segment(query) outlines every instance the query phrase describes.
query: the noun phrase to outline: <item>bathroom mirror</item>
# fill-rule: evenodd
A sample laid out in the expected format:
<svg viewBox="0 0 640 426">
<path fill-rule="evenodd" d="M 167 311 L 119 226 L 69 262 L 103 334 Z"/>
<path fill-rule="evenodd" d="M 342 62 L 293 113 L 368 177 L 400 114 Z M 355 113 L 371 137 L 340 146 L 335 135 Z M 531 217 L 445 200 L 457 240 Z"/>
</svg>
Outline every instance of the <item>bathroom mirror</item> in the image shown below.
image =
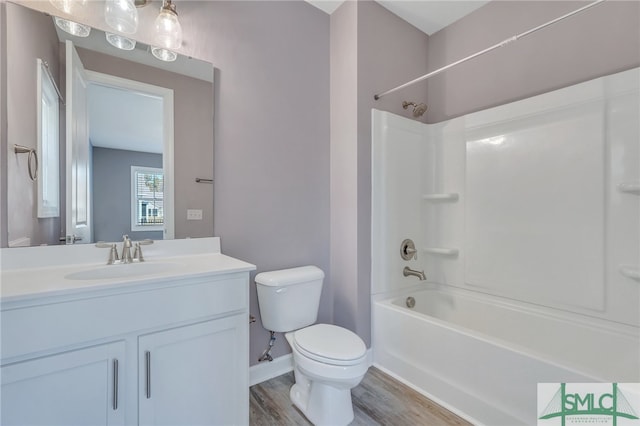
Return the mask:
<svg viewBox="0 0 640 426">
<path fill-rule="evenodd" d="M 48 244 L 59 244 L 61 240 L 76 239 L 75 243 L 121 240 L 124 233 L 135 240 L 150 238 L 155 239 L 213 235 L 213 73 L 213 64 L 179 55 L 175 62 L 162 62 L 152 56 L 148 45 L 138 42 L 133 50 L 125 51 L 109 45 L 104 32 L 94 28 L 86 39 L 70 35 L 58 29 L 51 14 L 34 9 L 30 3 L 24 5 L 7 2 L 6 6 L 7 126 L 7 230 L 9 247 Z M 58 217 L 38 215 L 38 182 L 29 179 L 27 155 L 12 153 L 15 144 L 37 149 L 37 59 L 47 63 L 49 71 L 65 102 L 60 102 L 60 209 Z M 72 53 L 86 71 L 80 82 L 86 92 L 86 106 L 68 91 L 67 82 L 73 82 L 78 72 Z M 66 137 L 78 131 L 87 133 L 75 140 L 89 140 L 78 150 L 67 150 Z M 187 222 L 187 209 L 202 210 L 202 220 Z M 81 116 L 71 112 L 72 107 L 81 110 Z"/>
</svg>

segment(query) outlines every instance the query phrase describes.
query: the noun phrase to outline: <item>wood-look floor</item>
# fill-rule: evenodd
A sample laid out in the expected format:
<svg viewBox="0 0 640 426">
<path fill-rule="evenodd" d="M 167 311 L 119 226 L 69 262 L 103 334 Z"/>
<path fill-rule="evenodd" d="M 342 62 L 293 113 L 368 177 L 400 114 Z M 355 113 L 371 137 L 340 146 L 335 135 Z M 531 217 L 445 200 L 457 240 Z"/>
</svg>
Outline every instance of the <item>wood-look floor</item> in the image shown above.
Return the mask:
<svg viewBox="0 0 640 426">
<path fill-rule="evenodd" d="M 374 367 L 371 367 L 362 382 L 351 391 L 355 418 L 351 425 L 381 425 L 406 426 L 422 425 L 426 426 L 471 425 L 469 423 Z M 251 387 L 250 392 L 250 422 L 251 426 L 294 425 L 312 425 L 290 402 L 289 391 L 294 382 L 293 373 L 288 373 Z"/>
</svg>

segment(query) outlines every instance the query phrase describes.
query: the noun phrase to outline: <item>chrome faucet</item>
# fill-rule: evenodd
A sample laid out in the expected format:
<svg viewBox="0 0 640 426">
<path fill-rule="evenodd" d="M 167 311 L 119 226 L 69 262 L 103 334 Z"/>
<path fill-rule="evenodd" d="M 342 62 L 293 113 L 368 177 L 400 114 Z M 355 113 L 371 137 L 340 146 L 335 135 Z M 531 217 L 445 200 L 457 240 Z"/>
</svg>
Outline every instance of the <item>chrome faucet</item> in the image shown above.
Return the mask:
<svg viewBox="0 0 640 426">
<path fill-rule="evenodd" d="M 123 242 L 121 254 L 121 262 L 126 264 L 128 263 L 132 263 L 133 261 L 132 254 L 131 256 L 131 251 L 132 243 L 127 234 L 123 235 Z"/>
<path fill-rule="evenodd" d="M 420 271 L 414 270 L 410 268 L 406 265 L 403 270 L 403 275 L 406 277 L 410 276 L 414 276 L 418 277 L 421 281 L 425 281 L 426 280 L 426 276 L 424 272 L 425 271 Z"/>
<path fill-rule="evenodd" d="M 129 239 L 128 235 L 123 235 L 122 253 L 121 257 L 119 257 L 116 243 L 109 243 L 100 241 L 94 245 L 100 248 L 110 248 L 107 264 L 109 265 L 118 264 L 125 264 L 132 263 L 136 260 L 140 262 L 144 262 L 144 257 L 142 251 L 142 245 L 149 245 L 154 243 L 152 239 L 147 239 L 134 243 Z M 131 252 L 132 245 L 134 248 L 133 256 Z"/>
</svg>

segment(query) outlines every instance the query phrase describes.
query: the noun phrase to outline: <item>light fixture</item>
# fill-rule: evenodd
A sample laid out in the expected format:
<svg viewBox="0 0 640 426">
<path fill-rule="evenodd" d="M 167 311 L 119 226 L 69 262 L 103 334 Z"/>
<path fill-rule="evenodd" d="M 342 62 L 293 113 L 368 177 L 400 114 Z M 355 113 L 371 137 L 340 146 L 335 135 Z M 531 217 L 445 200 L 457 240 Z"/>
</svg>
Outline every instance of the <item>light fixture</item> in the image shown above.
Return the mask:
<svg viewBox="0 0 640 426">
<path fill-rule="evenodd" d="M 86 5 L 87 0 L 49 0 L 50 3 L 57 9 L 67 14 L 73 14 L 78 11 L 78 6 L 82 7 L 82 6 Z"/>
<path fill-rule="evenodd" d="M 153 56 L 160 60 L 167 62 L 172 62 L 176 60 L 178 55 L 174 52 L 167 49 L 162 48 L 158 47 L 152 47 L 151 50 Z"/>
<path fill-rule="evenodd" d="M 128 51 L 135 49 L 136 41 L 123 36 L 122 35 L 105 32 L 106 39 L 111 45 L 119 49 Z"/>
<path fill-rule="evenodd" d="M 127 34 L 132 34 L 137 31 L 138 23 L 138 12 L 133 0 L 106 0 L 105 5 L 105 21 L 111 28 L 119 32 Z"/>
<path fill-rule="evenodd" d="M 155 46 L 166 49 L 176 50 L 180 48 L 182 43 L 182 29 L 177 17 L 176 7 L 171 0 L 164 0 L 159 14 L 155 21 Z"/>
<path fill-rule="evenodd" d="M 57 26 L 64 31 L 72 35 L 79 37 L 88 37 L 91 31 L 91 27 L 58 17 L 54 17 L 54 20 Z"/>
</svg>

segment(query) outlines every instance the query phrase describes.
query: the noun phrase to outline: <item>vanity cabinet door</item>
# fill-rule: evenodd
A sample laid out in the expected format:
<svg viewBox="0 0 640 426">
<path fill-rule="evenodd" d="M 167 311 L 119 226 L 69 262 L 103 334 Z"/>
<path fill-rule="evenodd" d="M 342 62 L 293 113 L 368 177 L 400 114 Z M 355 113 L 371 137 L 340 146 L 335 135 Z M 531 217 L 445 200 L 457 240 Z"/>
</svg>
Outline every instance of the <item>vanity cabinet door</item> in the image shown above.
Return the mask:
<svg viewBox="0 0 640 426">
<path fill-rule="evenodd" d="M 168 330 L 139 337 L 139 419 L 141 425 L 215 425 L 248 424 L 248 334 L 248 325 L 246 314 L 242 314 Z"/>
<path fill-rule="evenodd" d="M 125 359 L 125 342 L 116 342 L 6 365 L 1 368 L 1 425 L 62 425 L 66 426 L 107 425 L 124 425 L 124 404 L 119 403 L 123 399 L 124 368 L 116 366 Z"/>
</svg>

